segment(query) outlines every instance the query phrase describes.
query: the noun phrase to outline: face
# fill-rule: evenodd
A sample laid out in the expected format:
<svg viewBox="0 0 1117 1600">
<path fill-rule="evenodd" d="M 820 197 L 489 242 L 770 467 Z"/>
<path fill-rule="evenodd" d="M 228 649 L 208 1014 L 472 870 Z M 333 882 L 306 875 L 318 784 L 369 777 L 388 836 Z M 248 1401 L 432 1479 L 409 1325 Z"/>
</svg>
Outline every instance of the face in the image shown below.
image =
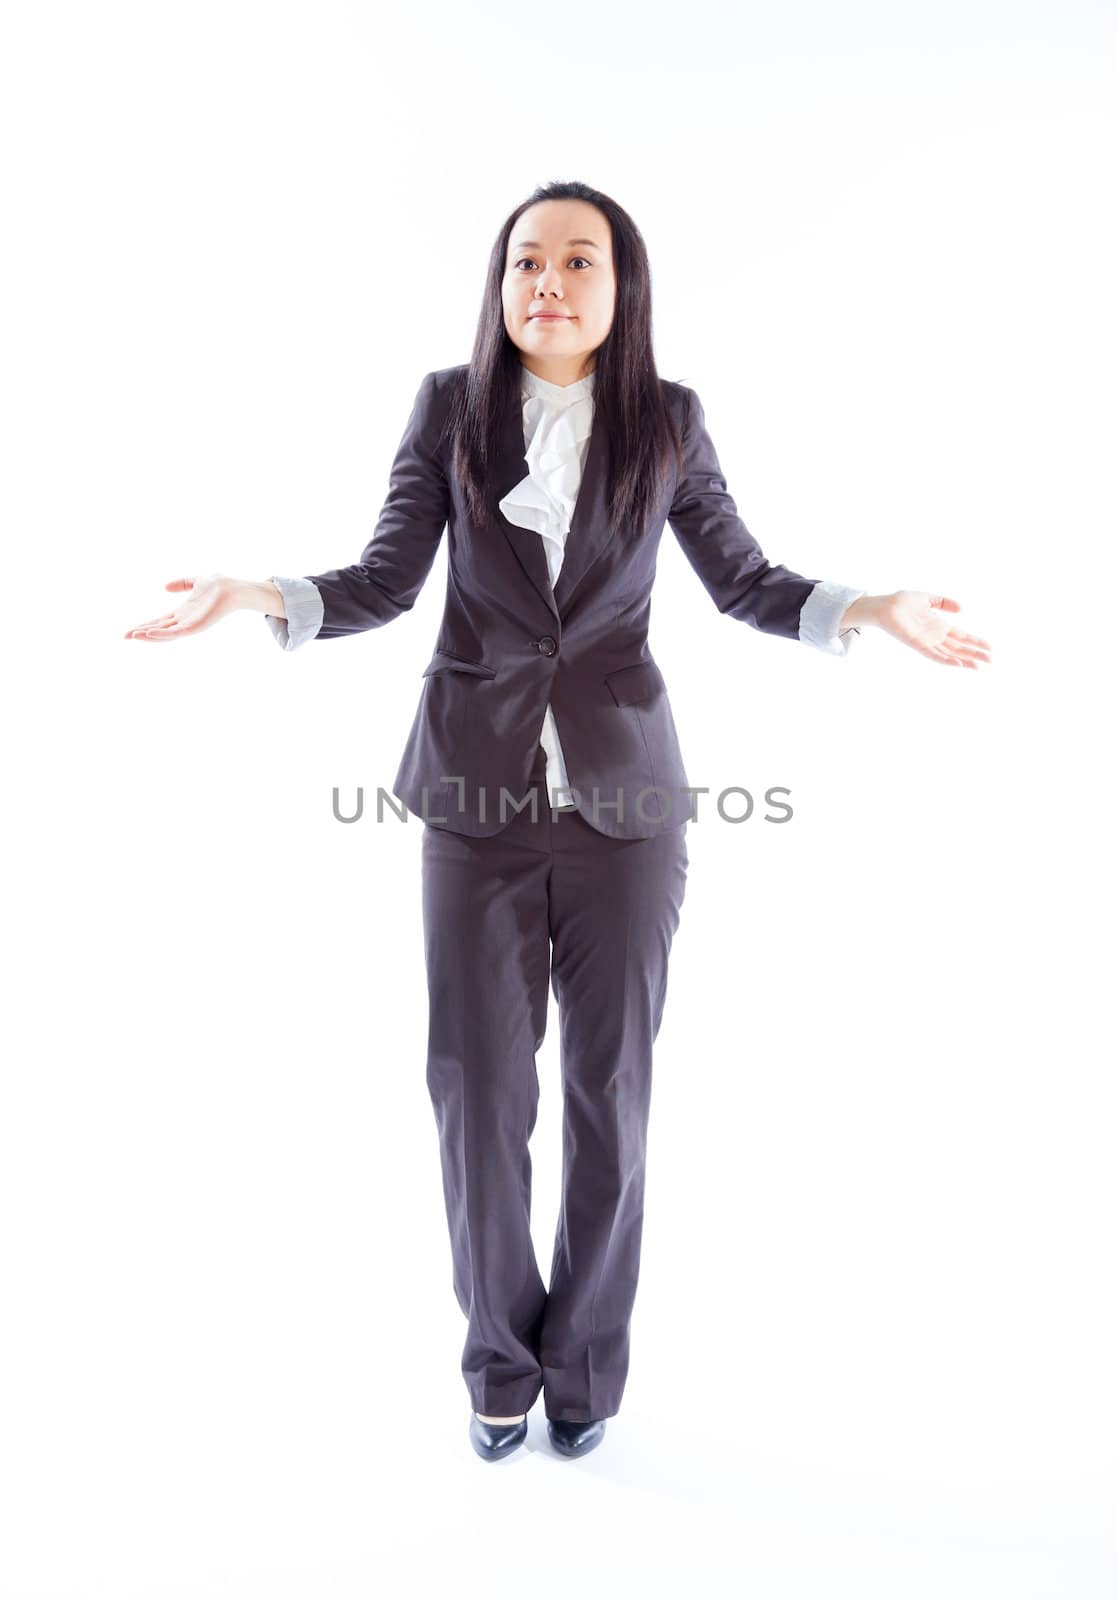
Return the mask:
<svg viewBox="0 0 1117 1600">
<path fill-rule="evenodd" d="M 610 330 L 615 306 L 615 282 L 610 223 L 596 207 L 581 200 L 549 200 L 524 210 L 511 229 L 502 284 L 504 324 L 526 367 L 543 379 L 565 386 L 589 374 L 596 364 L 595 352 Z"/>
</svg>

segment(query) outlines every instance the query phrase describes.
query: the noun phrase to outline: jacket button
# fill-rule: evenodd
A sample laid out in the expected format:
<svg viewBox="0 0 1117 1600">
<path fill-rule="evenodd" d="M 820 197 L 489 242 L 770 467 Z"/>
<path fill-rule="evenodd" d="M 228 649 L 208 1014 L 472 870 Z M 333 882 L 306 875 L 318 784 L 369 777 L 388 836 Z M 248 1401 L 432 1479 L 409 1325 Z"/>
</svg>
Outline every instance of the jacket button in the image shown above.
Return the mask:
<svg viewBox="0 0 1117 1600">
<path fill-rule="evenodd" d="M 551 636 L 544 636 L 537 641 L 537 648 L 539 652 L 545 655 L 550 656 L 554 655 L 558 648 L 556 640 Z"/>
</svg>

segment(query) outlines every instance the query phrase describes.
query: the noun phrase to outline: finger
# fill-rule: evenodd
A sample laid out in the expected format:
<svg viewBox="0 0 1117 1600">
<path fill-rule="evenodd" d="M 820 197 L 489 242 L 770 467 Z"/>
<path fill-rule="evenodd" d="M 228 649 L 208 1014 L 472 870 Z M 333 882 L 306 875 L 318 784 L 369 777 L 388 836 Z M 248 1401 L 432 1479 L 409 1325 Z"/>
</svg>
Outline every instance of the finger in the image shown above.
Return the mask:
<svg viewBox="0 0 1117 1600">
<path fill-rule="evenodd" d="M 927 646 L 917 646 L 922 652 L 932 659 L 940 661 L 950 665 L 959 665 L 958 660 L 947 652 L 935 647 Z"/>
<path fill-rule="evenodd" d="M 978 660 L 989 661 L 990 657 L 987 653 L 958 644 L 951 641 L 946 647 L 957 656 L 969 660 Z"/>
<path fill-rule="evenodd" d="M 130 631 L 137 632 L 146 630 L 159 625 L 169 620 L 173 620 L 173 613 L 168 613 L 137 626 L 137 628 Z"/>
<path fill-rule="evenodd" d="M 959 602 L 951 598 L 943 596 L 931 596 L 931 605 L 936 608 L 949 611 L 961 611 L 961 606 Z"/>
<path fill-rule="evenodd" d="M 168 590 L 177 592 L 193 588 L 195 580 L 191 578 L 181 577 L 167 583 L 164 587 Z"/>
<path fill-rule="evenodd" d="M 977 645 L 987 650 L 991 650 L 991 646 L 988 641 L 981 639 L 974 635 L 950 629 L 947 638 L 963 641 L 969 644 Z"/>
</svg>

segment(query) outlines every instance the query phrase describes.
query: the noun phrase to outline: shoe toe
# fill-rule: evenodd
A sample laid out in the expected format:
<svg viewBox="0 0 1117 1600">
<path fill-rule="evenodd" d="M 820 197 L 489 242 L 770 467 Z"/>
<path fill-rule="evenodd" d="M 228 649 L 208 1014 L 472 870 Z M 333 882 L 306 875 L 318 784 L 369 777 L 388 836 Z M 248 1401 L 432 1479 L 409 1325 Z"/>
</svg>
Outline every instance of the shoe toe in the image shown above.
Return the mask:
<svg viewBox="0 0 1117 1600">
<path fill-rule="evenodd" d="M 586 1421 L 564 1421 L 548 1419 L 548 1431 L 553 1446 L 560 1453 L 567 1456 L 583 1456 L 600 1444 L 605 1432 L 605 1419 Z"/>
<path fill-rule="evenodd" d="M 527 1437 L 527 1417 L 517 1424 L 501 1425 L 482 1422 L 474 1412 L 471 1417 L 469 1432 L 470 1441 L 477 1454 L 486 1460 L 502 1459 L 521 1445 Z"/>
</svg>

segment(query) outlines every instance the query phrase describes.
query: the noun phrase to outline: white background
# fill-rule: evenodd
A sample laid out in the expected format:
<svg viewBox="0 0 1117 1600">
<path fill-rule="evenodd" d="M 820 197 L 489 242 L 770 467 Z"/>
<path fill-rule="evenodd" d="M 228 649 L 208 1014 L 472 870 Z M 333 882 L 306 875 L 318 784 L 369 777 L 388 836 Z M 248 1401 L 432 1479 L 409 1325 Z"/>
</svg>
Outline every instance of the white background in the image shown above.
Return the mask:
<svg viewBox="0 0 1117 1600">
<path fill-rule="evenodd" d="M 0 40 L 3 164 L 7 1041 L 0 1148 L 1 1589 L 7 1600 L 211 1600 L 430 1592 L 617 1595 L 655 1585 L 704 1596 L 1108 1598 L 1117 1588 L 1111 875 L 1114 359 L 1114 10 L 1093 4 L 429 5 L 197 3 L 8 4 Z M 882 593 L 904 586 L 951 594 L 996 657 L 976 673 L 939 665 L 871 630 L 841 660 L 721 618 L 665 529 L 649 644 L 667 679 L 692 784 L 751 789 L 754 818 L 691 826 L 689 880 L 656 1057 L 642 1269 L 625 1402 L 593 1456 L 570 1464 L 551 1454 L 539 1403 L 527 1447 L 498 1468 L 473 1455 L 426 1061 L 418 821 L 371 820 L 376 785 L 390 788 L 442 612 L 446 545 L 414 611 L 392 627 L 283 654 L 256 613 L 168 646 L 125 640 L 182 573 L 311 574 L 355 560 L 376 524 L 391 461 L 422 374 L 469 358 L 489 250 L 503 218 L 538 181 L 577 176 L 612 194 L 641 226 L 653 261 L 658 370 L 697 389 L 739 510 L 773 562 Z M 556 1218 L 561 1111 L 553 998 L 533 1153 L 536 1249 L 546 1272 Z M 793 822 L 763 823 L 765 788 L 791 787 Z M 330 811 L 361 784 L 367 817 L 347 828 Z"/>
</svg>

